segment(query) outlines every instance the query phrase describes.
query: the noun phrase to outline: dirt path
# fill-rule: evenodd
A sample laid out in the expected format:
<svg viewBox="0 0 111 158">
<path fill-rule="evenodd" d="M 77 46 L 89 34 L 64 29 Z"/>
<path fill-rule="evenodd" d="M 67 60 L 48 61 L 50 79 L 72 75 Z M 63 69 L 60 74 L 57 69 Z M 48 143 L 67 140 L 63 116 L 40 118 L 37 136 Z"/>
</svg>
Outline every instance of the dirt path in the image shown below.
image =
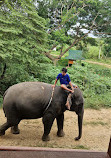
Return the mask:
<svg viewBox="0 0 111 158">
<path fill-rule="evenodd" d="M 101 65 L 108 68 L 111 68 L 111 65 L 103 63 L 98 62 L 90 61 L 85 60 L 85 62 L 91 63 L 94 64 Z"/>
<path fill-rule="evenodd" d="M 111 65 L 109 64 L 107 64 L 99 62 L 92 61 L 88 60 L 84 60 L 84 62 L 95 64 L 103 66 L 109 68 L 111 68 Z M 59 55 L 53 54 L 51 55 L 55 56 L 57 56 Z M 63 57 L 65 57 L 64 55 Z"/>
<path fill-rule="evenodd" d="M 51 140 L 48 142 L 43 142 L 41 139 L 43 132 L 43 128 L 42 121 L 41 119 L 35 120 L 22 120 L 19 126 L 21 133 L 18 135 L 14 135 L 10 133 L 10 129 L 7 130 L 5 136 L 0 137 L 0 146 L 21 146 L 40 147 L 47 147 L 64 148 L 83 149 L 102 151 L 107 151 L 108 146 L 111 133 L 111 108 L 109 109 L 101 109 L 100 111 L 88 109 L 85 110 L 84 120 L 83 129 L 83 135 L 80 141 L 75 141 L 74 139 L 78 134 L 77 117 L 75 113 L 69 111 L 65 112 L 65 120 L 64 127 L 65 137 L 60 138 L 56 136 L 57 129 L 56 125 L 56 121 L 54 122 L 50 135 Z M 0 125 L 4 123 L 6 119 L 5 120 L 4 114 L 2 110 L 0 110 Z"/>
</svg>

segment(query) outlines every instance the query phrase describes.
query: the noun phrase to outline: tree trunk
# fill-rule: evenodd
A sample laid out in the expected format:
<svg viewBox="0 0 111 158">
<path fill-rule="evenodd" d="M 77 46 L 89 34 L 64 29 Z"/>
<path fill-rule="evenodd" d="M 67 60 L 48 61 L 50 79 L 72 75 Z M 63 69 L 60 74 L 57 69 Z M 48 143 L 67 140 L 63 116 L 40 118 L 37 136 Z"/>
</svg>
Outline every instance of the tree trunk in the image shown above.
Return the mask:
<svg viewBox="0 0 111 158">
<path fill-rule="evenodd" d="M 0 77 L 0 79 L 3 79 L 6 71 L 7 66 L 6 68 L 6 63 L 5 63 L 2 74 Z"/>
<path fill-rule="evenodd" d="M 101 46 L 100 45 L 99 54 L 98 58 L 100 59 L 101 50 Z"/>
<path fill-rule="evenodd" d="M 59 60 L 55 59 L 53 62 L 55 67 L 57 65 L 57 61 Z"/>
</svg>

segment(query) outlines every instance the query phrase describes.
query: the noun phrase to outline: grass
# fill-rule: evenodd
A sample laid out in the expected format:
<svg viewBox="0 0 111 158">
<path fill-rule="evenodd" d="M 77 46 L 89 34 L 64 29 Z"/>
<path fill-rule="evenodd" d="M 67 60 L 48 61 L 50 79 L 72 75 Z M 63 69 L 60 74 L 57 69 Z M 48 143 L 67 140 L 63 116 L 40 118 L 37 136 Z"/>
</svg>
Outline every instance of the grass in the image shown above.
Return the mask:
<svg viewBox="0 0 111 158">
<path fill-rule="evenodd" d="M 42 144 L 41 143 L 33 147 L 41 147 L 54 148 L 58 148 L 58 145 L 56 143 L 50 144 L 46 142 Z M 78 146 L 72 147 L 72 145 L 70 149 L 77 149 L 86 150 L 90 150 L 90 148 L 86 146 L 80 145 L 76 145 Z M 59 146 L 59 148 L 64 148 L 61 146 Z"/>
<path fill-rule="evenodd" d="M 93 109 L 98 110 L 101 108 L 111 108 L 111 99 L 110 95 L 111 97 L 111 92 L 106 92 L 108 93 L 97 95 L 93 95 L 95 96 L 85 98 L 85 108 L 89 108 Z"/>
<path fill-rule="evenodd" d="M 72 149 L 79 149 L 86 150 L 90 150 L 90 148 L 82 145 L 78 145 Z"/>
<path fill-rule="evenodd" d="M 83 125 L 90 125 L 95 126 L 100 125 L 104 126 L 108 125 L 108 123 L 100 121 L 93 121 L 89 122 L 83 122 Z"/>
</svg>

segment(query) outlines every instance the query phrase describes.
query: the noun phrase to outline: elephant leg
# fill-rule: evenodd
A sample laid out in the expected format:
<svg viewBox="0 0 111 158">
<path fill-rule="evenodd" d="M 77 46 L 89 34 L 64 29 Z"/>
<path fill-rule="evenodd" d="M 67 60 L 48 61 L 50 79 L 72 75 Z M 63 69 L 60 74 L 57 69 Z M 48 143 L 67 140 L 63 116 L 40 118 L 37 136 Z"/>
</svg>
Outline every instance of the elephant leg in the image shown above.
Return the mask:
<svg viewBox="0 0 111 158">
<path fill-rule="evenodd" d="M 10 124 L 7 122 L 3 124 L 0 128 L 0 136 L 5 135 L 5 131 L 10 127 Z"/>
<path fill-rule="evenodd" d="M 55 118 L 54 118 L 53 114 L 49 113 L 46 113 L 43 117 L 44 131 L 44 135 L 43 133 L 42 140 L 45 141 L 49 141 L 50 139 L 49 134 L 53 123 Z"/>
<path fill-rule="evenodd" d="M 75 138 L 76 141 L 80 139 L 82 135 L 82 124 L 83 120 L 84 110 L 82 108 L 81 113 L 78 114 L 78 125 L 79 133 L 78 137 Z"/>
<path fill-rule="evenodd" d="M 63 113 L 56 118 L 57 122 L 58 131 L 57 132 L 57 136 L 62 137 L 65 135 L 64 130 L 63 132 L 64 119 L 64 113 Z"/>
<path fill-rule="evenodd" d="M 20 132 L 19 128 L 18 130 L 18 125 L 14 125 L 16 126 L 12 126 L 11 129 L 11 133 L 14 134 L 19 134 Z"/>
<path fill-rule="evenodd" d="M 17 126 L 19 124 L 20 120 L 16 118 L 13 120 L 11 120 L 7 119 L 7 122 L 3 124 L 0 128 L 0 136 L 5 135 L 5 131 L 9 128 L 13 126 Z"/>
</svg>

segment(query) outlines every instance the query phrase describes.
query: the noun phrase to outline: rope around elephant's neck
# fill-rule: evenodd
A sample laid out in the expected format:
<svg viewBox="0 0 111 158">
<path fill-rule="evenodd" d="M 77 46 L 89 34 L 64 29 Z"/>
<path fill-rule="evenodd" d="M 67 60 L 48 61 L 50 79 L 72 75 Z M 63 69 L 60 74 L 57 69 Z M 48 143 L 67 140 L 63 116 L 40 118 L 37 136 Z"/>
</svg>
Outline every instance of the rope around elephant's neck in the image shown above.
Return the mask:
<svg viewBox="0 0 111 158">
<path fill-rule="evenodd" d="M 51 97 L 47 106 L 44 112 L 44 115 L 45 113 L 49 107 L 52 101 L 54 93 L 54 88 L 55 90 L 54 86 L 52 92 Z"/>
</svg>

